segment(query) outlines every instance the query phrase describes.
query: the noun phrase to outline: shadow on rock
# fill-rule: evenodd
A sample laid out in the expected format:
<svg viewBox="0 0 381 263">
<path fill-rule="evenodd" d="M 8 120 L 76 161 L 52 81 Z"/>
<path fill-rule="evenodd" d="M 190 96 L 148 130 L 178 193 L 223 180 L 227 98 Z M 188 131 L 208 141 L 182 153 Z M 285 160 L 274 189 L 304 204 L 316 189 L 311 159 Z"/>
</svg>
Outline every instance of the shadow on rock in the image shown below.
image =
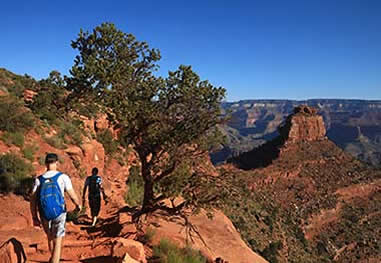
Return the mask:
<svg viewBox="0 0 381 263">
<path fill-rule="evenodd" d="M 21 242 L 14 238 L 10 238 L 9 240 L 3 243 L 0 247 L 0 262 L 5 263 L 13 263 L 17 262 L 18 263 L 22 263 L 26 262 L 27 258 L 22 244 Z"/>
</svg>

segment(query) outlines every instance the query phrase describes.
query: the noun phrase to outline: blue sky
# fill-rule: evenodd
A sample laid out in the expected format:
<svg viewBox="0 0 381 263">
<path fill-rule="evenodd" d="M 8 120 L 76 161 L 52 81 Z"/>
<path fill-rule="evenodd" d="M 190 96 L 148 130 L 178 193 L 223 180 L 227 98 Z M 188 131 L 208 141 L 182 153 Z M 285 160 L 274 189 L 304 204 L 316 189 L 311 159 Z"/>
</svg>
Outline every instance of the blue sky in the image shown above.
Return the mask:
<svg viewBox="0 0 381 263">
<path fill-rule="evenodd" d="M 199 0 L 187 1 L 183 0 L 109 1 L 19 1 L 15 0 L 2 2 L 0 13 L 0 66 L 20 74 L 26 73 L 38 79 L 47 77 L 50 71 L 55 69 L 67 75 L 76 54 L 69 43 L 76 38 L 80 28 L 90 30 L 103 22 L 111 22 L 125 32 L 132 33 L 140 40 L 146 41 L 153 47 L 160 49 L 162 56 L 159 74 L 165 76 L 169 70 L 174 70 L 181 64 L 191 65 L 200 76 L 217 86 L 224 86 L 227 90 L 227 101 L 233 101 L 243 99 L 288 99 L 333 98 L 381 99 L 381 0 L 264 0 L 260 1 L 226 0 Z"/>
</svg>

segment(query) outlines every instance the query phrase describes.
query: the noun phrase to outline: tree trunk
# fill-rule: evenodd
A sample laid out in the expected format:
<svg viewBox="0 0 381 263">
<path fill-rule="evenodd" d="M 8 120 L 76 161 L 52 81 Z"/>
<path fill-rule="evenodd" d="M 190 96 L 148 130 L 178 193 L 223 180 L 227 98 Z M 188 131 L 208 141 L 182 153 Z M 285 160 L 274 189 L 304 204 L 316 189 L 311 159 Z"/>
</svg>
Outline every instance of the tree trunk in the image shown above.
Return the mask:
<svg viewBox="0 0 381 263">
<path fill-rule="evenodd" d="M 149 180 L 146 180 L 144 184 L 144 196 L 142 208 L 142 212 L 149 212 L 154 206 L 154 198 L 153 185 L 153 181 Z"/>
</svg>

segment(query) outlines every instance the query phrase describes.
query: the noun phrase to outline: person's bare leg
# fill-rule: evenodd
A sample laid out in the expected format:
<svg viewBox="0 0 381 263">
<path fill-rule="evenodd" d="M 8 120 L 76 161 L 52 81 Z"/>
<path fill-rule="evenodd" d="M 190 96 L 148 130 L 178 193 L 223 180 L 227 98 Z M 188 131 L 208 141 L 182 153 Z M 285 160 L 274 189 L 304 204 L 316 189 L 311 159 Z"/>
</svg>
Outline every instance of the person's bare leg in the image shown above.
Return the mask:
<svg viewBox="0 0 381 263">
<path fill-rule="evenodd" d="M 54 239 L 54 248 L 52 257 L 51 262 L 52 263 L 59 263 L 60 261 L 61 253 L 62 239 L 64 238 L 60 237 L 58 237 Z"/>
<path fill-rule="evenodd" d="M 96 223 L 97 219 L 96 215 L 95 217 L 94 215 L 92 225 L 94 227 Z"/>
<path fill-rule="evenodd" d="M 49 263 L 51 263 L 51 262 L 53 255 L 54 244 L 53 239 L 52 239 L 48 236 L 47 235 L 48 239 L 48 247 L 50 254 Z"/>
<path fill-rule="evenodd" d="M 53 240 L 48 237 L 48 247 L 51 254 L 53 253 L 53 247 L 54 243 L 53 245 Z"/>
</svg>

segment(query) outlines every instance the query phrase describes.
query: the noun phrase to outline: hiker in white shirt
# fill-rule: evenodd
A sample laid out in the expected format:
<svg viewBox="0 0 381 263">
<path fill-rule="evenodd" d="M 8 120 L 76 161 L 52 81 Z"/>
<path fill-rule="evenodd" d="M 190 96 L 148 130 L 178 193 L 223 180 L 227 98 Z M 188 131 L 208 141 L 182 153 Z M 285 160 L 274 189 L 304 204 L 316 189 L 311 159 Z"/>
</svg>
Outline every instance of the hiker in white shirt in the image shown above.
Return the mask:
<svg viewBox="0 0 381 263">
<path fill-rule="evenodd" d="M 69 176 L 57 171 L 58 157 L 55 153 L 47 153 L 45 160 L 47 170 L 44 174 L 36 178 L 32 193 L 31 204 L 31 212 L 34 226 L 39 227 L 42 225 L 48 239 L 48 244 L 51 255 L 49 263 L 60 263 L 62 240 L 65 234 L 66 213 L 66 209 L 64 197 L 66 191 L 76 207 L 76 210 L 81 210 L 81 205 L 77 196 L 74 190 Z M 56 184 L 60 188 L 54 192 L 59 199 L 63 199 L 62 210 L 58 209 L 57 215 L 52 214 L 54 218 L 48 220 L 46 217 L 50 218 L 52 215 L 45 211 L 52 207 L 45 207 L 44 201 L 42 201 L 41 192 L 50 187 L 50 189 L 55 188 Z M 55 206 L 53 208 L 52 212 L 56 212 Z M 49 183 L 49 187 L 45 187 L 48 185 Z M 61 206 L 57 207 L 61 209 Z"/>
</svg>

